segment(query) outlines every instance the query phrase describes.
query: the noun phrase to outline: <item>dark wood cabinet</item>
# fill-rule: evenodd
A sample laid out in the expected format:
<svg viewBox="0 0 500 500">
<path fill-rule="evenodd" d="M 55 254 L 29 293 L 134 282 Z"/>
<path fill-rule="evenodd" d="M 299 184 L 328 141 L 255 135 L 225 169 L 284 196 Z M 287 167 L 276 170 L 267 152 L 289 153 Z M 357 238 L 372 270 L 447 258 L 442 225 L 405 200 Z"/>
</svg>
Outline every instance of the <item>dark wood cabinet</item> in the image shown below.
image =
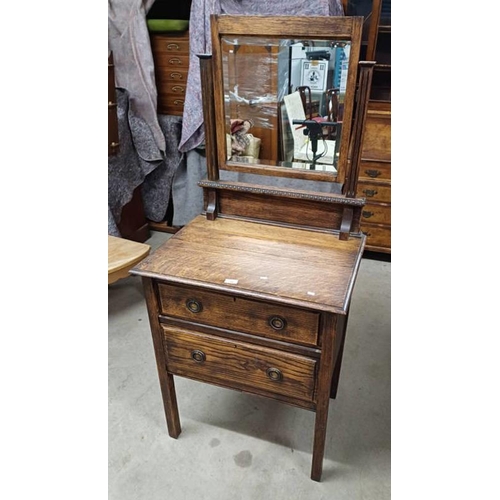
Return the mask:
<svg viewBox="0 0 500 500">
<path fill-rule="evenodd" d="M 183 115 L 185 97 L 189 65 L 189 31 L 184 32 L 158 33 L 150 33 L 151 46 L 155 68 L 155 77 L 158 96 L 158 113 L 162 114 L 179 116 Z"/>
<path fill-rule="evenodd" d="M 391 0 L 346 0 L 345 10 L 347 15 L 364 15 L 362 55 L 364 59 L 375 61 L 371 90 L 366 119 L 361 158 L 361 164 L 357 195 L 366 197 L 366 207 L 362 214 L 361 227 L 367 238 L 367 250 L 390 253 L 391 249 L 391 87 Z"/>
</svg>

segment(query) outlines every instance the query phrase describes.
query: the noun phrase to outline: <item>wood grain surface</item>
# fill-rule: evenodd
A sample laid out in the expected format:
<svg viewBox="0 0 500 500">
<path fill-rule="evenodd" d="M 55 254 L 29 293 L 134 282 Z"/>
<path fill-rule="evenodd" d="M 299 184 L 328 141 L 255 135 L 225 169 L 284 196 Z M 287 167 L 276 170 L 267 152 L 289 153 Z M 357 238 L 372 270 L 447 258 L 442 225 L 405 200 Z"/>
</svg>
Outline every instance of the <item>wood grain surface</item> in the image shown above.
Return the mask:
<svg viewBox="0 0 500 500">
<path fill-rule="evenodd" d="M 365 236 L 353 237 L 346 241 L 339 240 L 337 235 L 311 232 L 298 229 L 271 226 L 245 221 L 219 218 L 210 222 L 203 216 L 198 216 L 131 271 L 132 274 L 157 278 L 163 281 L 197 286 L 202 285 L 206 288 L 231 293 L 237 296 L 273 301 L 294 306 L 317 309 L 323 311 L 345 313 L 364 248 Z"/>
<path fill-rule="evenodd" d="M 208 381 L 214 380 L 234 388 L 251 389 L 255 392 L 275 393 L 309 401 L 313 401 L 315 373 L 317 360 L 241 342 L 234 341 L 162 325 L 166 352 L 167 370 L 175 375 L 192 376 Z M 281 379 L 273 381 L 267 373 L 270 368 L 281 373 Z M 193 351 L 201 352 L 205 359 L 199 363 L 192 358 Z"/>
<path fill-rule="evenodd" d="M 150 246 L 146 244 L 108 235 L 108 284 L 112 283 L 129 275 L 129 269 L 131 268 L 150 253 Z"/>
<path fill-rule="evenodd" d="M 319 320 L 319 313 L 310 311 L 250 300 L 194 288 L 188 288 L 177 285 L 158 284 L 162 313 L 171 316 L 214 326 L 223 326 L 224 328 L 282 340 L 316 346 L 317 343 Z M 283 318 L 283 328 L 277 330 L 269 324 L 273 318 Z M 196 300 L 200 305 L 200 311 L 192 312 L 187 306 L 188 300 Z"/>
</svg>

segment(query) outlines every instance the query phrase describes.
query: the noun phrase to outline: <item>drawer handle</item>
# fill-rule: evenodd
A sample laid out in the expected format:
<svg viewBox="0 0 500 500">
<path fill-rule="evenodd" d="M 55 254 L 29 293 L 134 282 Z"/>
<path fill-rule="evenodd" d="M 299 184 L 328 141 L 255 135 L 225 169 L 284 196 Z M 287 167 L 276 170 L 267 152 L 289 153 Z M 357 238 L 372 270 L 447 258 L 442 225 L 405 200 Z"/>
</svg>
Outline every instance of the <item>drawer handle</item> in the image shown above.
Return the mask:
<svg viewBox="0 0 500 500">
<path fill-rule="evenodd" d="M 287 323 L 285 319 L 279 316 L 274 316 L 269 319 L 269 326 L 275 330 L 279 331 L 285 329 Z"/>
<path fill-rule="evenodd" d="M 366 211 L 362 211 L 362 216 L 365 218 L 369 218 L 373 216 L 374 214 L 374 212 Z"/>
<path fill-rule="evenodd" d="M 193 313 L 198 313 L 202 311 L 203 309 L 202 303 L 195 299 L 188 299 L 186 302 L 186 306 L 189 311 Z"/>
<path fill-rule="evenodd" d="M 169 63 L 173 65 L 177 64 L 178 65 L 182 64 L 182 61 L 180 59 L 176 58 L 171 58 L 170 60 L 169 58 Z"/>
<path fill-rule="evenodd" d="M 372 235 L 370 232 L 366 231 L 362 231 L 362 233 L 368 237 Z"/>
<path fill-rule="evenodd" d="M 194 361 L 198 363 L 202 363 L 206 360 L 206 356 L 204 352 L 200 350 L 193 350 L 191 353 L 191 357 Z"/>
<path fill-rule="evenodd" d="M 268 377 L 271 381 L 281 381 L 283 377 L 282 373 L 279 369 L 275 368 L 268 368 L 266 372 L 266 373 Z"/>
<path fill-rule="evenodd" d="M 109 110 L 110 108 L 114 108 L 117 107 L 117 103 L 112 101 L 110 101 L 109 100 L 108 105 Z"/>
<path fill-rule="evenodd" d="M 121 144 L 118 142 L 114 142 L 114 141 L 110 143 L 110 147 L 115 148 L 119 146 Z"/>
<path fill-rule="evenodd" d="M 180 93 L 184 92 L 184 87 L 182 86 L 176 86 L 178 85 L 172 87 L 172 89 L 173 92 L 180 92 Z"/>
<path fill-rule="evenodd" d="M 374 190 L 370 190 L 369 189 L 361 191 L 368 197 L 374 197 L 377 193 L 378 195 L 378 191 Z"/>
<path fill-rule="evenodd" d="M 179 48 L 180 48 L 178 44 L 173 43 L 169 43 L 167 46 L 167 49 L 170 50 L 179 50 Z"/>
<path fill-rule="evenodd" d="M 182 80 L 182 74 L 180 73 L 174 72 L 170 74 L 170 76 L 173 80 L 174 79 Z"/>
<path fill-rule="evenodd" d="M 365 172 L 369 177 L 374 178 L 375 178 L 381 175 L 381 172 L 377 170 L 368 169 L 370 170 L 365 170 Z"/>
<path fill-rule="evenodd" d="M 175 105 L 182 105 L 184 104 L 184 100 L 180 99 L 175 99 L 174 102 Z"/>
</svg>

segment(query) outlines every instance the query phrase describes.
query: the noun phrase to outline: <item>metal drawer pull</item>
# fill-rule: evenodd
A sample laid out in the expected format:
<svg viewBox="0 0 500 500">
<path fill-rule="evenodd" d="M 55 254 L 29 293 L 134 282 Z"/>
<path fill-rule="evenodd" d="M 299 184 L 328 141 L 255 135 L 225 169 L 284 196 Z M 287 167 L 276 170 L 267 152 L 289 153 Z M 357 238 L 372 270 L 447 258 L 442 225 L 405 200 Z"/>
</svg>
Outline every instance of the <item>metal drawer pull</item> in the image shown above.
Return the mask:
<svg viewBox="0 0 500 500">
<path fill-rule="evenodd" d="M 281 381 L 283 377 L 282 373 L 279 369 L 275 368 L 268 368 L 266 372 L 267 375 L 270 380 L 275 381 Z"/>
<path fill-rule="evenodd" d="M 369 218 L 373 216 L 374 214 L 374 212 L 366 211 L 362 211 L 362 216 L 365 218 Z"/>
<path fill-rule="evenodd" d="M 110 147 L 114 148 L 118 147 L 120 143 L 118 142 L 114 142 L 114 141 L 110 143 Z"/>
<path fill-rule="evenodd" d="M 274 316 L 269 319 L 269 326 L 275 330 L 279 331 L 284 329 L 285 328 L 287 323 L 285 319 L 279 316 Z"/>
<path fill-rule="evenodd" d="M 184 104 L 184 100 L 180 99 L 175 99 L 174 102 L 175 105 L 182 105 Z"/>
<path fill-rule="evenodd" d="M 174 72 L 170 74 L 170 76 L 173 80 L 174 79 L 182 80 L 182 74 L 180 73 Z"/>
<path fill-rule="evenodd" d="M 108 108 L 112 108 L 117 107 L 117 103 L 112 101 L 109 101 L 108 104 Z"/>
<path fill-rule="evenodd" d="M 381 173 L 380 171 L 376 170 L 368 169 L 370 170 L 365 170 L 365 172 L 369 177 L 374 178 L 375 178 L 382 174 Z"/>
<path fill-rule="evenodd" d="M 169 43 L 167 46 L 167 49 L 170 50 L 179 50 L 179 48 L 180 48 L 178 44 L 173 43 Z"/>
<path fill-rule="evenodd" d="M 374 190 L 367 190 L 369 189 L 361 191 L 368 197 L 374 197 L 377 193 L 378 195 L 378 191 Z"/>
<path fill-rule="evenodd" d="M 176 85 L 177 86 L 173 86 L 172 89 L 173 92 L 180 92 L 180 93 L 184 92 L 184 87 Z"/>
<path fill-rule="evenodd" d="M 169 63 L 173 65 L 175 64 L 179 65 L 183 63 L 182 62 L 180 59 L 176 58 L 171 58 L 170 60 L 169 58 Z"/>
<path fill-rule="evenodd" d="M 204 352 L 200 350 L 193 350 L 191 353 L 191 357 L 195 362 L 202 363 L 206 360 L 206 356 Z"/>
<path fill-rule="evenodd" d="M 195 299 L 188 299 L 186 302 L 186 306 L 189 311 L 193 313 L 198 313 L 202 311 L 203 309 L 202 303 Z"/>
</svg>

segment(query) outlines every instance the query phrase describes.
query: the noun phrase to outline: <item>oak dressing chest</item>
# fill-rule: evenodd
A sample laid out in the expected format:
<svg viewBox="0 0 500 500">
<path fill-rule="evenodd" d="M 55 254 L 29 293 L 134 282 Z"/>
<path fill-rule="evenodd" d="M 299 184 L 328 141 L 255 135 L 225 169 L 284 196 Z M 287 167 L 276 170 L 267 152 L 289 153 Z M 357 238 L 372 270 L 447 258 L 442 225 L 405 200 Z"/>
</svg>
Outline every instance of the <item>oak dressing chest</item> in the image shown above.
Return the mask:
<svg viewBox="0 0 500 500">
<path fill-rule="evenodd" d="M 212 16 L 213 55 L 200 56 L 203 88 L 208 180 L 200 182 L 205 198 L 205 210 L 131 271 L 143 281 L 169 435 L 177 439 L 181 428 L 173 377 L 179 376 L 266 397 L 315 412 L 311 478 L 317 481 L 321 478 L 329 403 L 337 394 L 350 301 L 366 239 L 360 230 L 361 213 L 365 200 L 355 197 L 359 156 L 355 154 L 361 142 L 371 75 L 369 64 L 364 66 L 358 60 L 361 22 L 359 18 L 321 18 Z M 229 94 L 224 85 L 227 59 L 222 52 L 222 39 L 249 35 L 283 43 L 283 39 L 324 40 L 327 47 L 338 42 L 350 45 L 348 69 L 342 103 L 344 120 L 337 140 L 342 141 L 335 175 L 310 168 L 311 164 L 290 166 L 279 162 L 244 166 L 235 159 L 227 159 L 225 142 L 229 124 L 225 112 L 225 98 Z M 288 177 L 328 182 L 341 188 L 337 191 L 318 191 L 284 187 L 273 181 Z M 240 171 L 244 168 L 267 179 L 259 184 L 223 179 L 226 170 Z"/>
</svg>

